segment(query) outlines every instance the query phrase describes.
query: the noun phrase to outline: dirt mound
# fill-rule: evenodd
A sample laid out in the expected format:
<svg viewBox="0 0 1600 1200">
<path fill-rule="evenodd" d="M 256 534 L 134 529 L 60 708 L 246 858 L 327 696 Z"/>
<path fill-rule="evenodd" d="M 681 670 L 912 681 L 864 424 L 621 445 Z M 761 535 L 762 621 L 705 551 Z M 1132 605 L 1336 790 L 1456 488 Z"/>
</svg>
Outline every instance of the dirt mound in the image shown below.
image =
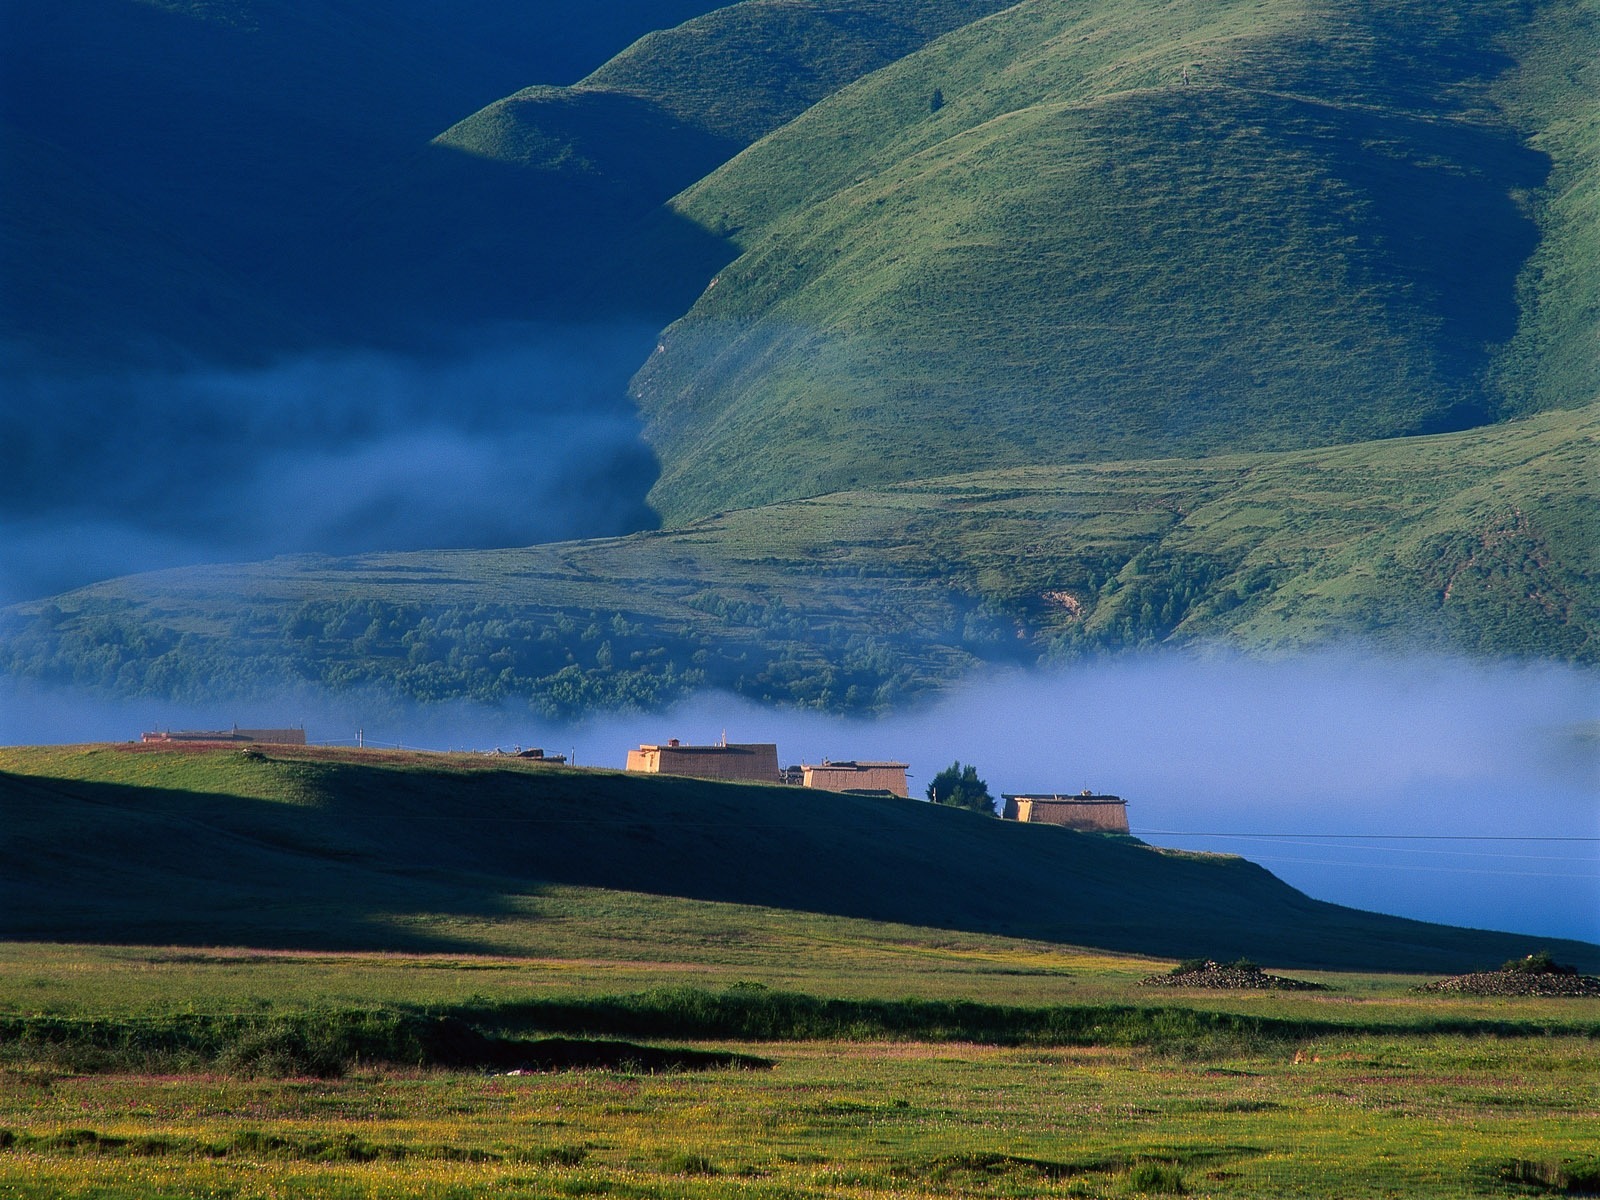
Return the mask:
<svg viewBox="0 0 1600 1200">
<path fill-rule="evenodd" d="M 1142 986 L 1153 986 L 1239 990 L 1327 990 L 1320 984 L 1268 974 L 1252 963 L 1244 962 L 1221 964 L 1211 959 L 1183 964 L 1172 972 L 1149 976 L 1140 981 Z"/>
<path fill-rule="evenodd" d="M 1502 970 L 1469 974 L 1441 979 L 1416 988 L 1419 992 L 1499 996 L 1600 997 L 1600 977 L 1558 973 L 1534 973 Z"/>
</svg>

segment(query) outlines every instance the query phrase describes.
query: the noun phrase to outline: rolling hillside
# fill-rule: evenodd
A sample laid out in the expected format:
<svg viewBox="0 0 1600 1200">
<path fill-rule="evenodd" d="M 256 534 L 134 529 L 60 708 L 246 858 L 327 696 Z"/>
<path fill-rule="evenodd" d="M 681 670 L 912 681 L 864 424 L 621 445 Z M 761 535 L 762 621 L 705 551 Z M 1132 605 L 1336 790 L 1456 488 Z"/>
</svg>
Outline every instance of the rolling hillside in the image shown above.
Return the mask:
<svg viewBox="0 0 1600 1200">
<path fill-rule="evenodd" d="M 1292 453 L 1036 468 L 959 475 L 728 513 L 670 531 L 512 550 L 298 557 L 128 577 L 0 613 L 0 674 L 119 695 L 211 700 L 314 685 L 339 690 L 370 685 L 426 702 L 458 697 L 523 703 L 554 717 L 628 704 L 654 709 L 706 685 L 769 701 L 850 711 L 885 710 L 988 662 L 1027 664 L 1127 649 L 1224 643 L 1266 653 L 1351 639 L 1394 651 L 1448 650 L 1593 663 L 1600 659 L 1600 473 L 1595 470 L 1600 408 L 1589 406 L 1473 431 Z"/>
<path fill-rule="evenodd" d="M 633 298 L 627 277 L 586 278 L 624 227 L 832 89 L 999 5 L 999 0 L 858 0 L 850 5 L 745 3 L 719 12 L 714 0 L 612 0 L 603 6 L 523 5 L 494 0 L 451 6 L 342 0 L 309 8 L 274 0 L 155 4 L 139 0 L 89 0 L 73 5 L 13 0 L 0 15 L 0 123 L 11 186 L 2 218 L 0 335 L 63 363 L 161 361 L 160 355 L 239 362 L 330 345 L 406 345 L 488 322 L 566 315 L 579 296 L 606 319 L 646 308 L 658 323 L 678 314 Z M 559 144 L 558 163 L 533 161 L 529 141 Z M 697 264 L 678 290 L 685 305 L 704 282 Z"/>
<path fill-rule="evenodd" d="M 1310 446 L 1464 428 L 1535 409 L 1588 403 L 1600 392 L 1594 242 L 1596 21 L 1582 4 L 1326 3 L 1161 5 L 1132 19 L 1125 3 L 1031 0 L 957 31 L 823 101 L 681 195 L 673 211 L 734 241 L 742 252 L 663 339 L 634 384 L 664 470 L 651 498 L 670 523 L 751 504 L 984 468 Z"/>
<path fill-rule="evenodd" d="M 481 950 L 514 937 L 516 923 L 541 921 L 540 891 L 552 885 L 807 911 L 1176 957 L 1194 953 L 1251 954 L 1284 965 L 1418 971 L 1463 968 L 1524 953 L 1527 939 L 1380 916 L 1310 900 L 1245 860 L 1155 850 L 1134 842 L 1009 823 L 915 802 L 601 772 L 509 766 L 481 758 L 307 751 L 152 751 L 123 747 L 0 750 L 0 807 L 7 817 L 0 853 L 0 935 L 10 939 L 215 945 Z M 1596 947 L 1562 942 L 1551 949 L 1574 961 L 1595 962 Z"/>
</svg>

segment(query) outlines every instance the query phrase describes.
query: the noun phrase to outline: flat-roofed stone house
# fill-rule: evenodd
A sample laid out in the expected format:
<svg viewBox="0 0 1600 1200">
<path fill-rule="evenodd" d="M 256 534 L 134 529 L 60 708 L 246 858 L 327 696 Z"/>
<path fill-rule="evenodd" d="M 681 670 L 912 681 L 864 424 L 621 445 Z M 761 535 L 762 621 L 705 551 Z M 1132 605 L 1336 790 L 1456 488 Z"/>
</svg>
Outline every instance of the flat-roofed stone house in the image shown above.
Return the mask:
<svg viewBox="0 0 1600 1200">
<path fill-rule="evenodd" d="M 906 776 L 908 764 L 894 761 L 874 761 L 858 760 L 835 762 L 825 760 L 819 765 L 802 765 L 803 786 L 838 792 L 857 792 L 886 793 L 901 797 L 909 797 Z"/>
<path fill-rule="evenodd" d="M 1003 819 L 1034 823 L 1046 823 L 1080 831 L 1129 833 L 1125 799 L 1109 795 L 1097 795 L 1086 790 L 1076 795 L 1044 794 L 1003 794 Z"/>
<path fill-rule="evenodd" d="M 776 743 L 740 744 L 726 743 L 704 746 L 683 745 L 675 738 L 663 744 L 643 744 L 637 749 L 628 751 L 626 770 L 716 780 L 777 784 L 780 780 Z"/>
</svg>

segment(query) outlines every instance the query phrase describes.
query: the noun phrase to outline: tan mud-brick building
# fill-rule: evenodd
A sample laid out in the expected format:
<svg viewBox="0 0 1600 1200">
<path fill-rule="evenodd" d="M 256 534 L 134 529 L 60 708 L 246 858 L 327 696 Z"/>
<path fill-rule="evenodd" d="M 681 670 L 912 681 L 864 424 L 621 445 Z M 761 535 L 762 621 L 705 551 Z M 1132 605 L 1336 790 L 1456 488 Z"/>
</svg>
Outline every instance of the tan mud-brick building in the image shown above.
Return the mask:
<svg viewBox="0 0 1600 1200">
<path fill-rule="evenodd" d="M 852 761 L 832 762 L 825 760 L 821 765 L 802 765 L 803 786 L 838 792 L 857 792 L 886 793 L 901 797 L 909 797 L 906 776 L 908 764 L 890 761 Z"/>
<path fill-rule="evenodd" d="M 668 743 L 654 745 L 646 744 L 628 752 L 626 770 L 716 780 L 777 784 L 780 780 L 776 743 L 741 744 L 726 743 L 707 746 L 687 746 L 672 738 Z"/>
<path fill-rule="evenodd" d="M 1116 796 L 1094 794 L 1086 791 L 1069 797 L 1056 794 L 1004 794 L 1004 819 L 1025 822 L 1050 824 L 1085 832 L 1129 833 L 1129 826 L 1126 811 L 1126 801 Z"/>
</svg>

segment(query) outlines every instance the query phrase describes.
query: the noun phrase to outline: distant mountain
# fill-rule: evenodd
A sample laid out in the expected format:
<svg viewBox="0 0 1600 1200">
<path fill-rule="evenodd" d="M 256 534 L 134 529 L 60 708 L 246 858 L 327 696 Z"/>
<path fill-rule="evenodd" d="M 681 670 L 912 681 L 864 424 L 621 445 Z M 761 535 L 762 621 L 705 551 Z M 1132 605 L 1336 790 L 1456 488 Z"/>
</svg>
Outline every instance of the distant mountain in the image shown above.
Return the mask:
<svg viewBox="0 0 1600 1200">
<path fill-rule="evenodd" d="M 335 264 L 352 228 L 372 219 L 351 206 L 425 152 L 428 138 L 472 110 L 531 82 L 565 83 L 587 72 L 640 35 L 714 8 L 716 0 L 610 0 L 604 5 L 530 5 L 509 0 L 473 0 L 446 6 L 416 1 L 329 0 L 309 5 L 280 0 L 6 0 L 0 8 L 0 129 L 5 130 L 6 204 L 0 273 L 0 337 L 81 366 L 86 353 L 114 364 L 128 359 L 233 360 L 323 344 L 330 334 L 369 339 L 374 331 L 346 321 L 352 282 Z"/>
<path fill-rule="evenodd" d="M 661 212 L 662 202 L 818 97 L 999 2 L 980 0 L 745 3 L 714 12 L 708 0 L 559 5 L 473 0 L 463 6 L 335 0 L 328 4 L 5 0 L 0 18 L 0 444 L 13 451 L 0 478 L 0 603 L 152 565 L 436 544 L 494 545 L 649 528 L 659 521 L 643 500 L 656 472 L 625 388 L 661 325 L 681 314 L 731 252 L 724 237 Z M 443 488 L 421 482 L 470 457 L 469 485 Z M 82 436 L 114 426 L 117 439 Z"/>
<path fill-rule="evenodd" d="M 449 128 L 433 144 L 502 169 L 505 202 L 499 210 L 471 189 L 444 190 L 457 201 L 443 208 L 430 198 L 425 239 L 450 250 L 439 258 L 480 288 L 515 264 L 523 281 L 538 280 L 558 305 L 596 315 L 644 311 L 664 321 L 679 315 L 731 253 L 723 237 L 658 213 L 653 238 L 641 242 L 631 228 L 680 191 L 839 88 L 1004 5 L 1004 0 L 746 0 L 646 36 L 571 87 L 532 86 L 497 101 Z M 523 302 L 535 312 L 541 299 L 530 293 Z"/>
<path fill-rule="evenodd" d="M 1592 6 L 1579 3 L 1311 0 L 1263 7 L 1247 0 L 1152 9 L 1118 0 L 1030 0 L 950 35 L 819 103 L 683 194 L 673 211 L 733 240 L 742 252 L 663 338 L 634 385 L 664 470 L 651 498 L 670 523 L 750 504 L 983 468 L 1311 446 L 1471 427 L 1540 408 L 1588 403 L 1600 392 L 1600 234 L 1593 201 L 1600 192 L 1600 36 Z"/>
<path fill-rule="evenodd" d="M 1252 863 L 1234 857 L 1159 850 L 1128 840 L 1000 821 L 915 801 L 809 791 L 798 804 L 795 789 L 545 768 L 495 767 L 481 760 L 283 752 L 148 753 L 111 747 L 0 750 L 0 804 L 8 823 L 0 854 L 0 937 L 50 940 L 484 952 L 477 931 L 540 918 L 542 890 L 563 886 L 562 911 L 578 915 L 622 889 L 669 910 L 697 900 L 745 904 L 1174 957 L 1246 954 L 1284 966 L 1391 971 L 1465 970 L 1526 953 L 1527 936 L 1470 930 L 1368 913 L 1310 899 Z M 1598 948 L 1577 941 L 1540 941 L 1564 960 L 1589 966 Z"/>
</svg>

